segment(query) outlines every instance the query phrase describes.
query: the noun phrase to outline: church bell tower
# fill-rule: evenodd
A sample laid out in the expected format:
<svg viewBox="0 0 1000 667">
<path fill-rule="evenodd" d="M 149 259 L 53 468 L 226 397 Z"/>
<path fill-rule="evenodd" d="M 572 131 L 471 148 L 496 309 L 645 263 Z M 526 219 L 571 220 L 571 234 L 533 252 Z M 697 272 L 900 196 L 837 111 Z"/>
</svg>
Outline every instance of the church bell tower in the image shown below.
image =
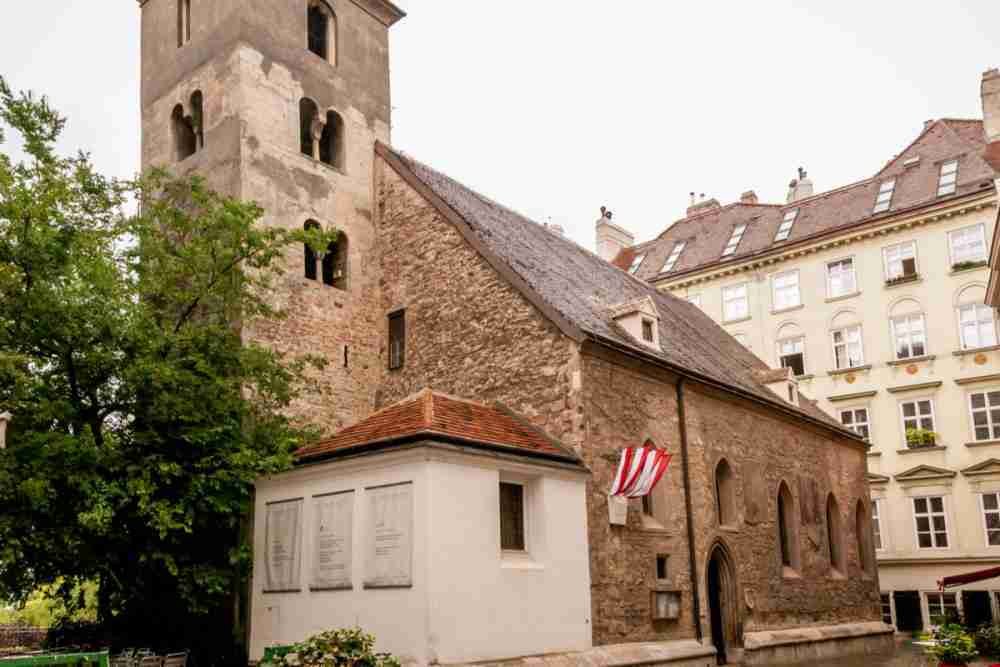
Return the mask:
<svg viewBox="0 0 1000 667">
<path fill-rule="evenodd" d="M 316 225 L 341 232 L 336 243 L 319 257 L 303 246 L 287 252 L 288 269 L 277 287 L 277 305 L 289 314 L 282 322 L 257 322 L 245 328 L 243 336 L 291 354 L 320 354 L 330 362 L 317 378 L 319 384 L 292 407 L 297 418 L 330 431 L 366 417 L 373 409 L 375 391 L 381 367 L 379 343 L 384 314 L 378 311 L 378 279 L 374 243 L 372 179 L 375 141 L 389 143 L 390 115 L 388 30 L 404 13 L 387 0 L 141 0 L 141 38 L 142 169 L 163 166 L 177 175 L 199 173 L 219 193 L 259 203 L 265 212 L 261 224 L 292 228 Z"/>
</svg>

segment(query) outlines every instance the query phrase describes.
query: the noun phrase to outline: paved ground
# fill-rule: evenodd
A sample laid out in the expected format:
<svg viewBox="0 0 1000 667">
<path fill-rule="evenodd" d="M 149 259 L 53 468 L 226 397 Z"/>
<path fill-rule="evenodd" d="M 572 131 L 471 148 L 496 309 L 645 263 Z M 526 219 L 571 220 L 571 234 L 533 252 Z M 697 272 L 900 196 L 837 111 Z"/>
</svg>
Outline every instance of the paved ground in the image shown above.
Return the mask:
<svg viewBox="0 0 1000 667">
<path fill-rule="evenodd" d="M 921 647 L 915 647 L 906 642 L 902 642 L 897 645 L 896 653 L 892 656 L 881 657 L 867 656 L 861 656 L 848 660 L 843 659 L 827 662 L 809 663 L 818 667 L 922 667 L 935 666 L 938 664 L 934 658 L 926 655 Z M 993 662 L 976 662 L 970 664 L 970 667 L 988 667 Z"/>
</svg>

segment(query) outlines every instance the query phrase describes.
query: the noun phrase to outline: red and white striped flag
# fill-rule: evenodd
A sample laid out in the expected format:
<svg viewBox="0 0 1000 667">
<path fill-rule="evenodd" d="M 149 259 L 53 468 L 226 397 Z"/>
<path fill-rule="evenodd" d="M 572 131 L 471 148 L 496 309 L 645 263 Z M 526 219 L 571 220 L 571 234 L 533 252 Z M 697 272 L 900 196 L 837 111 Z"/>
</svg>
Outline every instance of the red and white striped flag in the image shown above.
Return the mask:
<svg viewBox="0 0 1000 667">
<path fill-rule="evenodd" d="M 618 469 L 610 494 L 614 496 L 624 496 L 630 498 L 645 496 L 651 491 L 663 475 L 672 457 L 664 450 L 658 449 L 649 442 L 642 448 L 630 448 L 623 450 Z"/>
</svg>

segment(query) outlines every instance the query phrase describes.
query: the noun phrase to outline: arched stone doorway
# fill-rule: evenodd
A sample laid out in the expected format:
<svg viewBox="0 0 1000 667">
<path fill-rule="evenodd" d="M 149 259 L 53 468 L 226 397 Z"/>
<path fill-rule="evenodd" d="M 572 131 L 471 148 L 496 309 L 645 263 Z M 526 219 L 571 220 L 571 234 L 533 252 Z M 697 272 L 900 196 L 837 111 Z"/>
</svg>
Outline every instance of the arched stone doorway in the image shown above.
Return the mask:
<svg viewBox="0 0 1000 667">
<path fill-rule="evenodd" d="M 740 620 L 735 571 L 728 551 L 722 543 L 716 543 L 710 551 L 706 572 L 711 638 L 717 652 L 718 664 L 725 665 L 742 658 L 742 632 Z"/>
</svg>

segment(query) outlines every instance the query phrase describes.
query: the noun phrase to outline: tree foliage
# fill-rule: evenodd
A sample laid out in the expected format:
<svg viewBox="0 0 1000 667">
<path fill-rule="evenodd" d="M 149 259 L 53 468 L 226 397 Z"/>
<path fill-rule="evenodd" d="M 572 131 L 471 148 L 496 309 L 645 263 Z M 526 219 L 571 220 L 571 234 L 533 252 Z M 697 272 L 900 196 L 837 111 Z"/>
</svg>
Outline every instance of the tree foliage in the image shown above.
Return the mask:
<svg viewBox="0 0 1000 667">
<path fill-rule="evenodd" d="M 283 414 L 304 386 L 307 367 L 322 365 L 320 359 L 289 358 L 241 339 L 241 329 L 254 319 L 283 317 L 270 305 L 288 244 L 306 242 L 321 251 L 335 235 L 271 228 L 258 224 L 263 212 L 257 205 L 219 196 L 198 179 L 176 180 L 157 172 L 131 182 L 109 179 L 96 172 L 86 154 L 63 157 L 54 148 L 66 121 L 42 98 L 12 91 L 0 77 L 0 149 L 4 126 L 21 136 L 26 157 L 19 162 L 0 150 L 0 409 L 12 412 L 5 451 L 0 451 L 0 599 L 23 601 L 35 591 L 55 586 L 72 608 L 74 591 L 85 581 L 99 582 L 98 605 L 101 622 L 121 625 L 140 621 L 161 636 L 176 635 L 179 642 L 192 627 L 229 627 L 239 615 L 231 606 L 247 575 L 250 556 L 245 533 L 254 479 L 290 467 L 292 450 L 310 436 Z M 126 213 L 138 201 L 141 214 Z"/>
</svg>

